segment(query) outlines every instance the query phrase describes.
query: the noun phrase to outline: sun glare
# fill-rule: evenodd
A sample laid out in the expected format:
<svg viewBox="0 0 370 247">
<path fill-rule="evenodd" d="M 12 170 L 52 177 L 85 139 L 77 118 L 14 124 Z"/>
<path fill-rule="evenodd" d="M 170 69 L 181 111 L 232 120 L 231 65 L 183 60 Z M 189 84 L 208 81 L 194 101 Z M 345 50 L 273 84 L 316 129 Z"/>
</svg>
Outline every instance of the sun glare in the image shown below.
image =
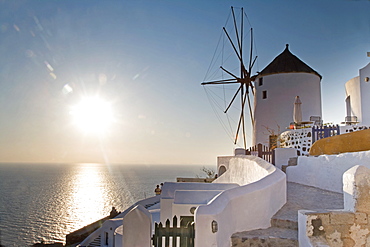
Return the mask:
<svg viewBox="0 0 370 247">
<path fill-rule="evenodd" d="M 78 104 L 72 107 L 71 114 L 73 117 L 73 123 L 85 132 L 90 133 L 101 134 L 106 132 L 110 126 L 113 121 L 113 115 L 110 103 L 103 100 L 97 97 L 88 97 L 82 99 Z"/>
</svg>

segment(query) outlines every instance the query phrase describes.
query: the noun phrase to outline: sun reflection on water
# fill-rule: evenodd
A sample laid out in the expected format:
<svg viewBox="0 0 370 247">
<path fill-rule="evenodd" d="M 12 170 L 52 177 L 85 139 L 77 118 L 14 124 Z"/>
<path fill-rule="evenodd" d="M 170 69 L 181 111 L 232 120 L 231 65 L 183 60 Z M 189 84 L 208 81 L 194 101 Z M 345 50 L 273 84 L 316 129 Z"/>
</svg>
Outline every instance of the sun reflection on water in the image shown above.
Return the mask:
<svg viewBox="0 0 370 247">
<path fill-rule="evenodd" d="M 72 183 L 71 193 L 70 203 L 68 207 L 68 214 L 73 222 L 73 227 L 78 228 L 89 224 L 105 216 L 104 212 L 108 211 L 105 204 L 108 200 L 108 192 L 106 187 L 107 179 L 102 171 L 102 165 L 98 164 L 78 164 Z"/>
<path fill-rule="evenodd" d="M 0 164 L 0 198 L 6 198 L 6 203 L 0 203 L 1 218 L 0 223 L 2 244 L 9 247 L 28 246 L 40 241 L 65 243 L 66 235 L 109 215 L 113 205 L 118 211 L 123 211 L 137 201 L 154 195 L 155 185 L 166 181 L 174 181 L 175 176 L 193 176 L 197 173 L 188 173 L 189 167 L 155 166 L 89 164 Z M 198 167 L 194 168 L 199 171 Z"/>
</svg>

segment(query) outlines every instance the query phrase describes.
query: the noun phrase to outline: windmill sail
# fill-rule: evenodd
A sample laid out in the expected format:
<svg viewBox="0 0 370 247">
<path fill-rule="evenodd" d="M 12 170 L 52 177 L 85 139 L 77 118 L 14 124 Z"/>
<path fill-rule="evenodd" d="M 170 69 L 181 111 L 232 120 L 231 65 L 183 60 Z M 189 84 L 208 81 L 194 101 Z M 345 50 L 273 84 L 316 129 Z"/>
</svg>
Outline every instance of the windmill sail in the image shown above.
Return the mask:
<svg viewBox="0 0 370 247">
<path fill-rule="evenodd" d="M 237 123 L 236 132 L 234 136 L 234 144 L 236 144 L 241 132 L 243 141 L 244 149 L 247 145 L 246 140 L 245 107 L 248 105 L 250 120 L 253 126 L 254 122 L 250 97 L 250 93 L 254 94 L 254 87 L 252 83 L 252 69 L 256 61 L 257 56 L 253 58 L 253 29 L 250 27 L 250 46 L 248 67 L 245 66 L 243 53 L 244 29 L 244 20 L 245 14 L 242 7 L 240 13 L 240 23 L 238 24 L 233 7 L 231 7 L 234 33 L 233 35 L 227 31 L 226 27 L 223 27 L 223 32 L 226 37 L 229 44 L 232 49 L 235 58 L 238 62 L 238 74 L 233 72 L 232 70 L 221 65 L 219 69 L 230 78 L 209 81 L 205 81 L 200 85 L 225 85 L 236 84 L 238 87 L 225 108 L 224 113 L 229 111 L 230 107 L 234 105 L 237 98 L 240 98 L 240 111 Z"/>
</svg>

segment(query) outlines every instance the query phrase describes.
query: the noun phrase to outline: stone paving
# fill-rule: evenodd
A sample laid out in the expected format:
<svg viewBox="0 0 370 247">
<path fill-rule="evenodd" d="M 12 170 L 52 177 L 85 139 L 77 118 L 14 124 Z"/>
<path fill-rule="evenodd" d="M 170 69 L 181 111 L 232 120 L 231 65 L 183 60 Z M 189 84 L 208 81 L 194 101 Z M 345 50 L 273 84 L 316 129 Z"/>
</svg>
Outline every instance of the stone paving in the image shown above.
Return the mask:
<svg viewBox="0 0 370 247">
<path fill-rule="evenodd" d="M 287 185 L 287 202 L 273 217 L 271 221 L 272 227 L 265 229 L 261 229 L 236 233 L 231 238 L 233 247 L 241 247 L 258 246 L 262 247 L 273 246 L 298 246 L 298 210 L 303 209 L 313 210 L 318 209 L 343 209 L 343 196 L 342 194 L 296 183 L 288 182 Z"/>
</svg>

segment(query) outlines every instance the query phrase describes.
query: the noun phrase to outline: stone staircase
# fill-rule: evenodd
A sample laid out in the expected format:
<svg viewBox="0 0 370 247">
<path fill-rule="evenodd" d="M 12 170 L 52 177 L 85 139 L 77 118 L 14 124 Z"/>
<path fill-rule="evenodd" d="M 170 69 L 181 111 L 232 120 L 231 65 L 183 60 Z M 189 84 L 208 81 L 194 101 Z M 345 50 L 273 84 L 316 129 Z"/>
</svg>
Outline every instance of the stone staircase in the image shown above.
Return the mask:
<svg viewBox="0 0 370 247">
<path fill-rule="evenodd" d="M 92 241 L 87 247 L 99 247 L 101 246 L 100 242 L 101 244 L 101 235 L 100 235 Z"/>
<path fill-rule="evenodd" d="M 232 247 L 250 247 L 255 246 L 261 247 L 280 246 L 289 247 L 298 246 L 298 210 L 303 209 L 343 209 L 343 194 L 332 192 L 301 184 L 288 182 L 287 185 L 287 203 L 271 218 L 271 227 L 264 229 L 260 229 L 236 233 L 232 235 L 231 239 L 232 243 Z"/>
<path fill-rule="evenodd" d="M 271 224 L 272 226 L 266 229 L 260 229 L 249 231 L 232 234 L 234 235 L 231 238 L 233 247 L 251 247 L 249 246 L 268 247 L 276 246 L 293 247 L 298 246 L 298 223 L 293 221 L 286 221 L 278 219 L 272 219 Z"/>
</svg>

